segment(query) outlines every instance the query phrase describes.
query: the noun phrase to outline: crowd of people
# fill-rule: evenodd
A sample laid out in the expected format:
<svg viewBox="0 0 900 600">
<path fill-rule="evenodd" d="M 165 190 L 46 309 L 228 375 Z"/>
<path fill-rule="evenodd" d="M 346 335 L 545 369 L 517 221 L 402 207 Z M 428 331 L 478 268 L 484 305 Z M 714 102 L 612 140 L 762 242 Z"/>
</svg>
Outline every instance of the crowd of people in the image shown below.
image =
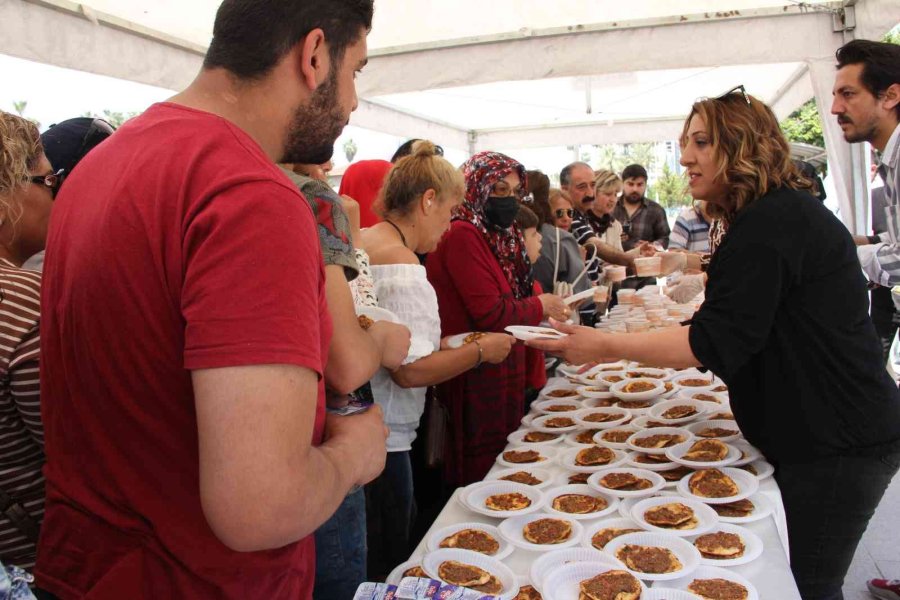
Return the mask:
<svg viewBox="0 0 900 600">
<path fill-rule="evenodd" d="M 359 161 L 348 168 L 336 192 L 326 180 L 334 143 L 357 104 L 354 74 L 365 66 L 373 3 L 272 0 L 262 12 L 249 0 L 224 0 L 201 72 L 187 89 L 115 130 L 100 119 L 75 118 L 40 133 L 28 120 L 0 111 L 0 315 L 3 424 L 0 481 L 0 562 L 34 571 L 38 599 L 207 598 L 351 598 L 359 582 L 384 578 L 416 545 L 417 502 L 441 503 L 450 490 L 484 478 L 546 378 L 545 352 L 577 365 L 620 357 L 655 366 L 707 368 L 726 381 L 740 428 L 774 466 L 786 510 L 793 573 L 804 600 L 836 600 L 858 542 L 900 462 L 900 399 L 869 314 L 865 280 L 885 289 L 900 283 L 900 46 L 852 41 L 838 51 L 833 111 L 848 142 L 870 142 L 879 153 L 878 172 L 884 181 L 884 234 L 854 238 L 814 195 L 822 190 L 797 167 L 770 108 L 740 87 L 690 106 L 680 140 L 693 202 L 670 227 L 664 208 L 646 197 L 647 170 L 631 164 L 621 174 L 577 162 L 562 167 L 556 189 L 548 176 L 496 151 L 479 152 L 458 168 L 433 141 L 410 139 L 388 160 Z M 619 291 L 657 281 L 634 276 L 636 258 L 658 256 L 676 302 L 706 298 L 690 323 L 644 334 L 618 334 L 595 329 Z M 558 340 L 517 343 L 504 328 L 546 322 L 569 335 Z M 900 600 L 900 583 L 880 580 L 869 583 L 878 598 Z M 440 491 L 413 476 L 425 462 L 440 469 Z M 594 296 L 569 304 L 566 296 L 594 289 Z"/>
</svg>

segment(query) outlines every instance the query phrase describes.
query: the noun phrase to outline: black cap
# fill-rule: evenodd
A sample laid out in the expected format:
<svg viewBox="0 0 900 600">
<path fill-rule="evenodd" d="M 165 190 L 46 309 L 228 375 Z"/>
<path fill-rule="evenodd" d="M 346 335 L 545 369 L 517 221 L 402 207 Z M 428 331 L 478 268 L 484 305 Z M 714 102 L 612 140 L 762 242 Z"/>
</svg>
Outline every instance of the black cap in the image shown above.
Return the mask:
<svg viewBox="0 0 900 600">
<path fill-rule="evenodd" d="M 53 125 L 40 136 L 46 157 L 55 171 L 64 170 L 64 175 L 70 173 L 81 159 L 90 151 L 114 132 L 114 128 L 104 120 L 87 117 L 80 117 L 61 122 Z"/>
</svg>

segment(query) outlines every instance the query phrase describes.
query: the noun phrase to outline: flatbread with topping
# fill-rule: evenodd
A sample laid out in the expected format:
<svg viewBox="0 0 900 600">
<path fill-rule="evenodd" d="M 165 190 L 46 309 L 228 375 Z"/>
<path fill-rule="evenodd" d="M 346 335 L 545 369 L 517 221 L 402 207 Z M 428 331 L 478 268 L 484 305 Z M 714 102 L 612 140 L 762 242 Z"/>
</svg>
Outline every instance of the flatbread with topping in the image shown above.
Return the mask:
<svg viewBox="0 0 900 600">
<path fill-rule="evenodd" d="M 532 543 L 541 545 L 556 544 L 564 542 L 570 538 L 572 533 L 572 523 L 561 519 L 544 518 L 539 519 L 527 524 L 523 529 L 523 537 L 528 541 Z"/>
<path fill-rule="evenodd" d="M 620 408 L 632 410 L 636 410 L 648 408 L 653 405 L 651 401 L 641 400 L 620 400 L 616 405 Z"/>
<path fill-rule="evenodd" d="M 687 466 L 679 466 L 675 468 L 656 472 L 668 482 L 680 481 L 685 476 L 695 471 Z"/>
<path fill-rule="evenodd" d="M 726 498 L 740 494 L 740 489 L 733 479 L 718 469 L 704 469 L 696 472 L 688 479 L 688 486 L 691 492 L 698 496 L 706 498 Z"/>
<path fill-rule="evenodd" d="M 578 452 L 575 458 L 575 464 L 582 466 L 596 466 L 608 464 L 616 458 L 615 452 L 611 449 L 599 446 L 593 446 L 585 449 Z"/>
<path fill-rule="evenodd" d="M 745 549 L 745 545 L 741 537 L 737 534 L 726 532 L 715 532 L 699 536 L 694 542 L 695 547 L 699 550 L 702 556 L 709 559 L 720 560 L 727 560 L 739 558 L 744 555 Z"/>
<path fill-rule="evenodd" d="M 487 571 L 476 566 L 457 561 L 449 560 L 440 564 L 438 568 L 438 576 L 444 581 L 451 584 L 466 587 L 487 584 L 493 575 Z"/>
<path fill-rule="evenodd" d="M 594 548 L 599 550 L 603 550 L 606 544 L 614 538 L 630 533 L 640 532 L 644 530 L 634 528 L 604 528 L 596 532 L 592 537 L 591 542 Z"/>
<path fill-rule="evenodd" d="M 695 579 L 688 585 L 687 590 L 706 600 L 746 600 L 749 596 L 749 592 L 746 587 L 733 581 L 718 578 L 716 579 Z"/>
<path fill-rule="evenodd" d="M 634 432 L 629 430 L 622 430 L 612 429 L 604 432 L 601 437 L 601 440 L 612 443 L 625 443 L 627 440 Z"/>
<path fill-rule="evenodd" d="M 720 461 L 726 458 L 729 451 L 727 446 L 719 440 L 715 439 L 704 439 L 694 443 L 683 456 L 684 459 L 696 462 L 715 462 Z"/>
<path fill-rule="evenodd" d="M 590 476 L 590 473 L 574 473 L 569 476 L 568 480 L 569 484 L 586 484 Z"/>
<path fill-rule="evenodd" d="M 719 427 L 707 427 L 696 432 L 696 436 L 703 438 L 722 438 L 731 436 L 740 433 L 736 430 Z"/>
<path fill-rule="evenodd" d="M 591 496 L 584 494 L 563 494 L 553 499 L 552 504 L 553 509 L 562 512 L 573 514 L 586 514 L 601 511 L 607 508 L 608 503 L 604 498 Z"/>
<path fill-rule="evenodd" d="M 632 443 L 636 446 L 642 448 L 656 449 L 669 448 L 685 441 L 685 436 L 678 434 L 656 434 L 648 436 L 636 438 Z"/>
<path fill-rule="evenodd" d="M 694 512 L 690 507 L 680 503 L 667 503 L 669 504 L 659 505 L 649 509 L 643 515 L 646 522 L 657 527 L 661 528 L 685 530 L 695 528 L 699 523 Z"/>
<path fill-rule="evenodd" d="M 665 574 L 681 570 L 684 566 L 675 554 L 667 548 L 626 544 L 617 550 L 616 557 L 633 571 L 650 574 Z"/>
<path fill-rule="evenodd" d="M 749 516 L 755 511 L 756 507 L 749 499 L 744 499 L 732 502 L 717 504 L 710 504 L 711 508 L 720 516 L 732 518 L 741 518 Z"/>
<path fill-rule="evenodd" d="M 550 441 L 558 438 L 559 434 L 548 433 L 544 432 L 534 431 L 528 431 L 523 438 L 523 441 L 529 443 L 538 443 Z"/>
<path fill-rule="evenodd" d="M 519 471 L 500 478 L 500 480 L 509 481 L 522 484 L 536 486 L 542 484 L 542 480 L 537 478 L 527 471 Z"/>
<path fill-rule="evenodd" d="M 575 441 L 581 444 L 594 444 L 593 438 L 595 434 L 602 430 L 596 429 L 591 429 L 580 432 L 575 438 Z"/>
<path fill-rule="evenodd" d="M 421 566 L 413 566 L 403 572 L 402 577 L 410 577 L 427 578 L 429 577 L 422 568 Z"/>
<path fill-rule="evenodd" d="M 628 393 L 639 393 L 648 392 L 656 389 L 658 387 L 651 382 L 643 381 L 634 381 L 626 384 L 622 389 L 623 392 Z"/>
<path fill-rule="evenodd" d="M 486 498 L 485 503 L 486 508 L 497 511 L 512 511 L 521 510 L 529 507 L 532 503 L 531 499 L 524 495 L 516 492 L 516 493 L 495 494 Z"/>
<path fill-rule="evenodd" d="M 641 584 L 632 574 L 622 570 L 612 570 L 580 582 L 580 589 L 579 600 L 639 600 L 641 593 Z"/>
<path fill-rule="evenodd" d="M 588 414 L 581 418 L 583 421 L 595 423 L 603 423 L 615 421 L 623 418 L 627 415 L 623 413 L 604 413 L 599 412 Z"/>
<path fill-rule="evenodd" d="M 609 489 L 623 491 L 637 491 L 651 488 L 653 486 L 652 482 L 644 478 L 641 478 L 631 473 L 623 472 L 614 472 L 606 475 L 599 480 L 599 484 L 604 487 Z"/>
<path fill-rule="evenodd" d="M 457 548 L 475 551 L 487 555 L 494 555 L 500 550 L 500 543 L 491 535 L 483 530 L 475 529 L 464 529 L 453 534 L 440 542 L 439 547 L 444 548 Z"/>
<path fill-rule="evenodd" d="M 670 408 L 661 414 L 660 418 L 672 420 L 686 418 L 692 416 L 697 415 L 699 411 L 694 406 L 688 405 L 678 405 Z"/>
<path fill-rule="evenodd" d="M 544 421 L 544 426 L 548 428 L 565 428 L 574 426 L 576 424 L 571 418 L 567 417 L 554 417 Z"/>
<path fill-rule="evenodd" d="M 504 460 L 510 463 L 519 464 L 535 463 L 544 460 L 544 458 L 539 452 L 532 450 L 526 451 L 507 451 L 502 454 Z"/>
<path fill-rule="evenodd" d="M 529 585 L 525 585 L 520 588 L 517 594 L 512 600 L 543 600 L 542 596 L 533 586 Z"/>
<path fill-rule="evenodd" d="M 578 409 L 576 406 L 563 404 L 557 405 L 551 405 L 544 408 L 545 411 L 550 412 L 558 413 L 563 412 L 573 412 Z"/>
<path fill-rule="evenodd" d="M 549 398 L 565 398 L 578 396 L 578 392 L 576 390 L 566 389 L 557 389 L 549 391 L 546 395 Z"/>
</svg>

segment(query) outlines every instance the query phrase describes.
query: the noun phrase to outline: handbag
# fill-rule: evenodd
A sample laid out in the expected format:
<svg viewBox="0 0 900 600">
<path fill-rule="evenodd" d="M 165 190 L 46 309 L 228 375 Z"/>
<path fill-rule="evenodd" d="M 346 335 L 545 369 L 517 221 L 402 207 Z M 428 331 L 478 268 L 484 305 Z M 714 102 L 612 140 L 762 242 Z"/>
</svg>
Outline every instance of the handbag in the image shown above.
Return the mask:
<svg viewBox="0 0 900 600">
<path fill-rule="evenodd" d="M 427 467 L 433 469 L 442 466 L 446 457 L 446 450 L 449 422 L 449 414 L 447 409 L 432 390 L 429 396 L 425 422 L 425 462 Z"/>
</svg>

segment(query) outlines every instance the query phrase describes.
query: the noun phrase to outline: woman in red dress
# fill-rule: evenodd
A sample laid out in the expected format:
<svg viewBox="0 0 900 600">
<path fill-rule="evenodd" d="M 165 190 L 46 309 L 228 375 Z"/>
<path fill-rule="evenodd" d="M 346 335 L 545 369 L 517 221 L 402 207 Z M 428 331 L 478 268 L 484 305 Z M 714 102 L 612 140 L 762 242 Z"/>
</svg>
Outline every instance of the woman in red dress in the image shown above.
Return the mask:
<svg viewBox="0 0 900 600">
<path fill-rule="evenodd" d="M 466 183 L 466 198 L 436 251 L 429 255 L 426 265 L 427 275 L 437 294 L 443 336 L 473 331 L 502 332 L 508 325 L 537 325 L 546 316 L 566 320 L 571 313 L 559 297 L 552 294 L 533 295 L 533 280 L 521 230 L 514 222 L 520 198 L 524 196 L 525 170 L 520 163 L 500 153 L 482 152 L 472 157 L 462 168 Z M 506 444 L 506 436 L 517 428 L 523 415 L 526 368 L 524 346 L 516 345 L 503 363 L 484 364 L 439 386 L 436 392 L 450 414 L 449 445 L 445 466 L 445 480 L 452 485 L 463 485 L 483 479 Z"/>
</svg>

